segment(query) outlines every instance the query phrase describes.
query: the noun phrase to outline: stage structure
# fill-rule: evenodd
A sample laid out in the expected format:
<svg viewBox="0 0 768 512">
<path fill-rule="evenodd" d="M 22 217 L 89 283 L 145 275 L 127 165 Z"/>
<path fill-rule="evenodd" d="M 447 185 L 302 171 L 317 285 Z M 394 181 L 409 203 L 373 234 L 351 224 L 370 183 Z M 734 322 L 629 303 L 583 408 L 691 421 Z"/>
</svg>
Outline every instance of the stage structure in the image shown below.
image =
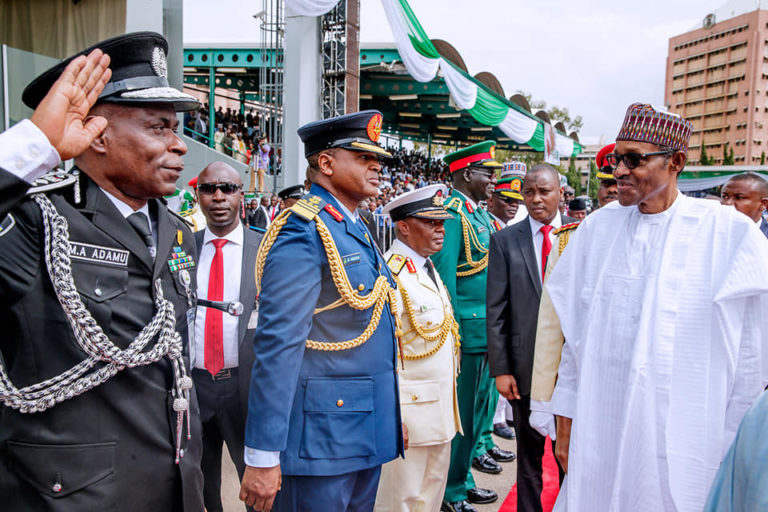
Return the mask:
<svg viewBox="0 0 768 512">
<path fill-rule="evenodd" d="M 259 133 L 268 137 L 269 144 L 274 150 L 273 162 L 272 191 L 279 191 L 278 182 L 279 172 L 281 172 L 284 145 L 283 120 L 283 99 L 284 95 L 282 62 L 275 62 L 276 66 L 269 67 L 265 66 L 260 68 L 259 96 L 261 97 L 264 114 L 260 116 L 259 125 Z M 283 0 L 262 0 L 262 11 L 253 16 L 257 17 L 261 16 L 262 21 L 260 29 L 261 48 L 268 49 L 281 53 L 284 47 L 285 23 Z M 253 184 L 254 177 L 252 172 L 251 183 Z"/>
<path fill-rule="evenodd" d="M 322 84 L 321 88 L 322 114 L 323 119 L 358 111 L 359 71 L 359 0 L 341 0 L 332 10 L 321 17 L 322 57 Z"/>
</svg>

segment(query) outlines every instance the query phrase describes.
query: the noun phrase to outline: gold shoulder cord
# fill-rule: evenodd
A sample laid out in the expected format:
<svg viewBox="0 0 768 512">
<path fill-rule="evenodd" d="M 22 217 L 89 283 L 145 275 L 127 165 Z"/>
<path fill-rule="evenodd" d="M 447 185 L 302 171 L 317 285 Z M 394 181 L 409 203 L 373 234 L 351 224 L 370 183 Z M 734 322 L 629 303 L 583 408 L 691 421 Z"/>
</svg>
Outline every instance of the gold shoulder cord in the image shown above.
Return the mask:
<svg viewBox="0 0 768 512">
<path fill-rule="evenodd" d="M 398 277 L 394 276 L 403 300 L 404 306 L 412 329 L 402 335 L 403 337 L 411 332 L 415 331 L 418 336 L 429 342 L 434 341 L 440 341 L 437 345 L 424 353 L 417 355 L 407 355 L 403 354 L 403 359 L 408 360 L 417 360 L 429 357 L 436 353 L 441 349 L 448 337 L 449 332 L 453 334 L 455 342 L 454 351 L 454 355 L 458 352 L 460 345 L 459 326 L 451 313 L 444 308 L 444 319 L 441 325 L 432 328 L 428 328 L 421 325 L 415 320 L 415 312 L 407 292 Z"/>
<path fill-rule="evenodd" d="M 483 271 L 488 266 L 488 249 L 484 247 L 478 239 L 473 227 L 463 212 L 460 209 L 458 212 L 461 220 L 467 264 L 472 268 L 466 271 L 457 271 L 457 277 L 466 277 Z M 479 252 L 484 256 L 478 261 L 472 260 L 472 245 Z M 470 246 L 470 235 L 472 244 Z"/>
<path fill-rule="evenodd" d="M 385 305 L 388 302 L 396 323 L 396 335 L 399 340 L 402 334 L 395 293 L 386 277 L 381 275 L 376 279 L 373 289 L 367 296 L 362 296 L 353 289 L 345 270 L 339 253 L 334 243 L 330 232 L 319 216 L 315 215 L 313 219 L 322 242 L 329 262 L 330 272 L 337 290 L 340 296 L 339 300 L 328 306 L 315 310 L 314 315 L 345 304 L 357 310 L 366 310 L 373 307 L 371 319 L 365 330 L 357 337 L 351 340 L 339 342 L 321 342 L 310 340 L 306 340 L 306 348 L 325 351 L 338 351 L 351 349 L 360 346 L 366 342 L 377 328 Z M 287 210 L 280 214 L 270 226 L 267 231 L 257 254 L 255 272 L 257 294 L 261 294 L 261 281 L 267 256 L 279 233 L 286 223 L 293 211 Z"/>
<path fill-rule="evenodd" d="M 559 255 L 563 255 L 562 254 L 567 245 L 569 241 L 570 233 L 570 229 L 569 231 L 565 231 L 558 236 L 559 240 Z"/>
</svg>

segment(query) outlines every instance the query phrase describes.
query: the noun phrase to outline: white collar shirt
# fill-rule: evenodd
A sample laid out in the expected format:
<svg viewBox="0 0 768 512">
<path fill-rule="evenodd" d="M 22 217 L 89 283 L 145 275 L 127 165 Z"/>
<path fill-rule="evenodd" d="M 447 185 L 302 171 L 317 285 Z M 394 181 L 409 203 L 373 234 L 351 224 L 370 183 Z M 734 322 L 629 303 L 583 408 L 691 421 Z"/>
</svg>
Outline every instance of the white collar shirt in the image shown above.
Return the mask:
<svg viewBox="0 0 768 512">
<path fill-rule="evenodd" d="M 536 256 L 537 268 L 540 280 L 542 277 L 542 247 L 544 239 L 544 234 L 540 231 L 544 224 L 535 220 L 533 217 L 529 217 L 533 242 L 534 250 Z M 554 228 L 549 232 L 548 236 L 553 245 L 553 250 L 555 250 L 554 245 L 555 238 L 554 231 L 558 228 L 562 226 L 562 221 L 560 213 L 558 212 L 550 224 Z"/>
<path fill-rule="evenodd" d="M 118 210 L 123 217 L 127 219 L 131 215 L 138 212 L 144 214 L 147 218 L 155 247 L 158 245 L 157 235 L 157 229 L 156 224 L 150 215 L 148 203 L 145 203 L 142 207 L 137 210 L 135 210 L 129 205 L 115 196 L 100 187 L 100 189 Z"/>
<path fill-rule="evenodd" d="M 206 227 L 197 268 L 197 294 L 199 298 L 208 299 L 209 274 L 215 251 L 212 241 L 219 238 L 225 238 L 228 242 L 222 246 L 224 287 L 222 301 L 238 301 L 240 297 L 241 276 L 244 234 L 242 223 L 238 222 L 234 230 L 223 237 L 217 237 Z M 222 311 L 223 337 L 224 368 L 234 368 L 238 366 L 238 318 Z M 205 369 L 205 328 L 206 314 L 209 308 L 203 307 L 198 307 L 195 322 L 195 349 L 196 353 L 194 367 L 200 369 Z"/>
</svg>

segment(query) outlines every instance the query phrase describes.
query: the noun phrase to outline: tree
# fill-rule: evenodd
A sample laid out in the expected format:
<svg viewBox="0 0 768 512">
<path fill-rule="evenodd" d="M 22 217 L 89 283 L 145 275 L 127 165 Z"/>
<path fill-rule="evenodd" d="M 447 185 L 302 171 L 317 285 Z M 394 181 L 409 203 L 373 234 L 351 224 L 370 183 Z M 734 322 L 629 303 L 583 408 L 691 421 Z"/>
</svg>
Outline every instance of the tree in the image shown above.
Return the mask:
<svg viewBox="0 0 768 512">
<path fill-rule="evenodd" d="M 583 121 L 581 116 L 577 116 L 572 118 L 567 108 L 563 107 L 553 106 L 547 111 L 553 123 L 562 122 L 569 131 L 579 131 L 583 125 Z"/>
<path fill-rule="evenodd" d="M 567 108 L 562 108 L 557 106 L 553 106 L 547 109 L 546 102 L 542 100 L 534 100 L 531 94 L 518 90 L 517 93 L 523 96 L 531 107 L 532 111 L 545 110 L 549 116 L 553 124 L 561 122 L 565 125 L 568 131 L 579 131 L 583 126 L 583 120 L 581 116 L 570 117 L 571 115 Z"/>
<path fill-rule="evenodd" d="M 516 91 L 516 93 L 524 97 L 528 103 L 532 111 L 545 110 L 546 108 L 546 102 L 539 100 L 534 100 L 531 94 L 525 92 L 520 90 Z"/>
<path fill-rule="evenodd" d="M 712 162 L 708 156 L 706 151 L 706 147 L 704 143 L 702 141 L 702 147 L 699 160 L 699 165 L 702 166 L 708 166 L 712 165 Z"/>
<path fill-rule="evenodd" d="M 733 149 L 731 147 L 729 153 L 729 145 L 727 141 L 724 145 L 722 165 L 726 166 L 730 165 L 734 165 L 733 153 Z"/>
<path fill-rule="evenodd" d="M 597 205 L 597 196 L 599 185 L 599 181 L 597 177 L 598 169 L 596 163 L 594 159 L 590 159 L 590 164 L 589 187 L 589 197 L 592 199 L 593 205 Z"/>
<path fill-rule="evenodd" d="M 565 174 L 569 184 L 574 190 L 576 196 L 581 195 L 582 188 L 580 171 L 576 167 L 575 162 L 575 158 L 569 158 L 570 162 L 567 170 Z"/>
</svg>

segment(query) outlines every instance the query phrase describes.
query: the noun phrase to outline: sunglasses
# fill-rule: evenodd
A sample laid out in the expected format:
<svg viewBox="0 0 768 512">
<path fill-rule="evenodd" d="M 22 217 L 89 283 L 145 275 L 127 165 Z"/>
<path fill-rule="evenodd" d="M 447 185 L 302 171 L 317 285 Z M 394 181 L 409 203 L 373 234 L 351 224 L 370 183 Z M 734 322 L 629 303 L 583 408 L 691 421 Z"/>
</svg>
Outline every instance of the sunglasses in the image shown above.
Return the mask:
<svg viewBox="0 0 768 512">
<path fill-rule="evenodd" d="M 514 198 L 503 196 L 499 196 L 500 199 L 504 202 L 511 205 L 514 204 L 518 204 L 521 202 L 520 201 Z"/>
<path fill-rule="evenodd" d="M 491 179 L 495 174 L 494 172 L 483 169 L 476 168 L 470 167 L 469 170 L 476 173 L 480 174 L 489 179 Z"/>
<path fill-rule="evenodd" d="M 624 154 L 612 153 L 609 154 L 605 157 L 609 164 L 615 169 L 623 162 L 626 168 L 630 170 L 637 168 L 641 163 L 651 156 L 664 155 L 670 155 L 674 154 L 674 151 L 660 151 L 645 153 L 641 153 L 629 152 Z"/>
<path fill-rule="evenodd" d="M 198 192 L 203 195 L 211 195 L 215 194 L 217 190 L 220 190 L 223 194 L 228 195 L 234 194 L 238 192 L 243 186 L 232 183 L 202 183 L 197 186 Z"/>
</svg>

